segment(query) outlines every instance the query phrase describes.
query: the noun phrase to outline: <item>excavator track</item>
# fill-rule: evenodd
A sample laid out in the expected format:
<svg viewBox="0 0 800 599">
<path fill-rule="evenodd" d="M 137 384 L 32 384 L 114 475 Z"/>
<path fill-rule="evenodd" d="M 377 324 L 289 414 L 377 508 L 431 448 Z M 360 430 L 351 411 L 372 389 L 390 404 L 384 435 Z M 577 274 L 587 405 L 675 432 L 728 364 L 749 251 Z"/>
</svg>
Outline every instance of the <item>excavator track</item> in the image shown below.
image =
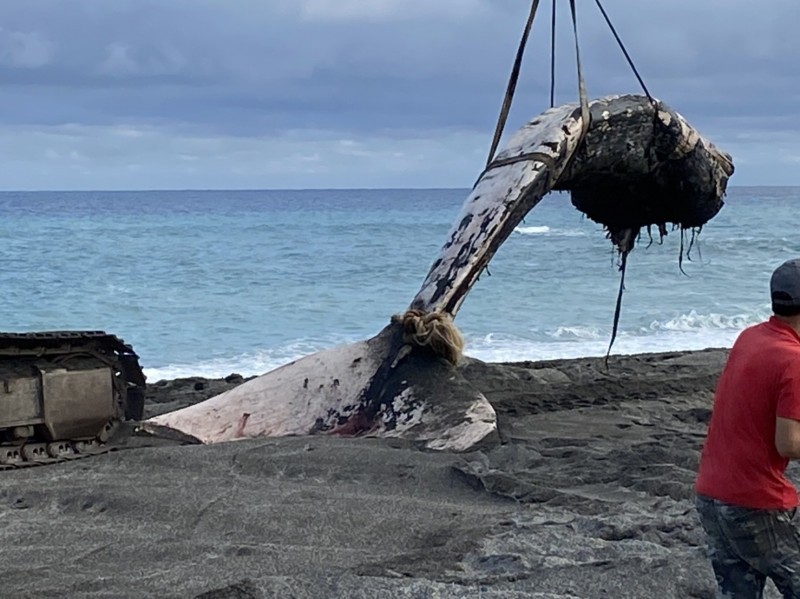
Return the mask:
<svg viewBox="0 0 800 599">
<path fill-rule="evenodd" d="M 74 461 L 115 451 L 119 448 L 100 443 L 90 447 L 75 447 L 81 442 L 61 442 L 68 445 L 70 450 L 62 450 L 54 456 L 45 449 L 43 454 L 31 457 L 21 455 L 22 451 L 16 451 L 10 446 L 0 446 L 0 471 L 12 470 Z M 9 458 L 8 454 L 16 454 L 16 458 Z M 46 448 L 48 444 L 28 444 L 31 445 L 40 445 Z"/>
<path fill-rule="evenodd" d="M 48 442 L 30 442 L 18 444 L 6 444 L 0 445 L 0 471 L 33 467 L 74 461 L 115 451 L 121 448 L 109 442 L 100 439 L 111 439 L 120 424 L 116 422 L 109 422 L 98 437 L 93 439 L 52 441 Z"/>
<path fill-rule="evenodd" d="M 56 331 L 31 333 L 0 333 L 0 470 L 18 469 L 73 461 L 111 452 L 120 448 L 115 439 L 125 420 L 138 421 L 142 416 L 146 383 L 135 352 L 119 338 L 101 331 Z"/>
</svg>

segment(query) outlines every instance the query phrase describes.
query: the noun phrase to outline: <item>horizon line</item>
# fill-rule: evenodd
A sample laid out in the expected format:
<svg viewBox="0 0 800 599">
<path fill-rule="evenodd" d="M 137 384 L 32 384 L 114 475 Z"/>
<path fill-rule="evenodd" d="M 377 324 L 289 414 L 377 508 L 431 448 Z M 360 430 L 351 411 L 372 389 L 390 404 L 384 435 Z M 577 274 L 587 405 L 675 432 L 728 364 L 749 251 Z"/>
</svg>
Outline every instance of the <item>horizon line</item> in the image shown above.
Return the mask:
<svg viewBox="0 0 800 599">
<path fill-rule="evenodd" d="M 315 187 L 303 188 L 299 187 L 271 188 L 191 188 L 187 187 L 163 188 L 104 189 L 100 188 L 48 189 L 0 189 L 0 193 L 86 193 L 90 192 L 99 193 L 132 193 L 155 192 L 301 192 L 326 191 L 470 191 L 471 187 L 448 186 L 399 187 L 392 186 L 386 187 Z M 796 184 L 766 185 L 753 184 L 747 185 L 729 185 L 727 189 L 778 188 L 791 188 L 800 187 L 800 183 Z M 569 193 L 569 190 L 553 190 L 557 193 Z"/>
</svg>

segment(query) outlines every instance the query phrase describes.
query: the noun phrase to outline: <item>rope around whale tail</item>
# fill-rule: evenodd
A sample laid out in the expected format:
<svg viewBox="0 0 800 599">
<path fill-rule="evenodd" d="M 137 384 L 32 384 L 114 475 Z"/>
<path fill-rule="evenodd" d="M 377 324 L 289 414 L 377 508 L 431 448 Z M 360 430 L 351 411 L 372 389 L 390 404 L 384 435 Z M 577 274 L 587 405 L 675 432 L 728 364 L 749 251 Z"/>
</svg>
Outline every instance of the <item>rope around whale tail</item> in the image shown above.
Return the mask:
<svg viewBox="0 0 800 599">
<path fill-rule="evenodd" d="M 392 316 L 392 322 L 402 324 L 404 342 L 415 347 L 425 348 L 429 350 L 435 355 L 446 360 L 454 366 L 458 365 L 464 351 L 464 341 L 463 337 L 453 321 L 453 317 L 449 313 L 441 311 L 426 312 L 422 310 L 411 309 L 400 315 Z"/>
</svg>

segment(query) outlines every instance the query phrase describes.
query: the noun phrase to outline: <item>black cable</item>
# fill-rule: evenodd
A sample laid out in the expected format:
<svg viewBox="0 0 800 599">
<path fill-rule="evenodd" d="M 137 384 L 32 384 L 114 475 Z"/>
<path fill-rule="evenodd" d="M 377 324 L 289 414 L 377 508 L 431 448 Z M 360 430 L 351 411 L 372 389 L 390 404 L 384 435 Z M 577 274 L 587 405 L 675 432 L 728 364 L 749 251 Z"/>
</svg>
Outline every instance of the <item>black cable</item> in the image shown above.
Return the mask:
<svg viewBox="0 0 800 599">
<path fill-rule="evenodd" d="M 613 321 L 611 337 L 605 358 L 605 367 L 608 368 L 608 362 L 613 345 L 617 335 L 621 311 L 622 298 L 625 288 L 624 284 L 627 262 L 628 250 L 623 250 L 621 253 L 621 261 L 620 270 L 621 274 Z"/>
<path fill-rule="evenodd" d="M 579 47 L 575 0 L 570 0 L 570 7 L 573 27 L 577 68 L 577 72 L 582 125 L 579 142 L 584 138 L 589 127 L 590 121 L 590 115 L 588 102 L 582 70 Z"/>
<path fill-rule="evenodd" d="M 625 57 L 628 63 L 649 100 L 654 101 L 651 95 L 623 43 L 601 3 L 600 0 L 595 0 L 596 3 Z"/>
<path fill-rule="evenodd" d="M 530 12 L 517 52 L 501 109 L 487 161 L 487 166 L 492 162 L 505 126 L 517 83 L 520 69 L 524 52 L 538 6 L 540 0 L 533 0 Z"/>
<path fill-rule="evenodd" d="M 554 107 L 555 103 L 555 74 L 556 62 L 555 58 L 556 50 L 556 14 L 557 16 L 556 4 L 557 0 L 552 0 L 551 36 L 551 52 L 550 75 L 550 108 Z"/>
</svg>

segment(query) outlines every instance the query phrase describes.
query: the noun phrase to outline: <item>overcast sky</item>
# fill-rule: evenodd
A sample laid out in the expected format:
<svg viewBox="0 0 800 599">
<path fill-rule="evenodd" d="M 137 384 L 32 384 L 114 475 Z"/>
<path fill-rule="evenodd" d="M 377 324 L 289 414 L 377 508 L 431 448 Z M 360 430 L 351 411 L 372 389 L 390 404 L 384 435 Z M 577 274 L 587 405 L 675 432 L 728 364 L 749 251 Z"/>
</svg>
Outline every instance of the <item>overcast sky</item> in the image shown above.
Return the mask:
<svg viewBox="0 0 800 599">
<path fill-rule="evenodd" d="M 0 189 L 312 188 L 353 187 L 468 187 L 481 170 L 529 3 L 525 0 L 0 0 Z M 800 185 L 800 34 L 799 0 L 673 0 L 669 2 L 605 0 L 604 4 L 652 93 L 683 114 L 698 130 L 734 156 L 737 169 L 732 185 Z M 577 0 L 581 48 L 589 96 L 641 91 L 592 0 Z M 514 129 L 549 106 L 549 1 L 542 0 L 508 129 Z M 577 99 L 567 0 L 559 0 L 558 104 Z"/>
</svg>

